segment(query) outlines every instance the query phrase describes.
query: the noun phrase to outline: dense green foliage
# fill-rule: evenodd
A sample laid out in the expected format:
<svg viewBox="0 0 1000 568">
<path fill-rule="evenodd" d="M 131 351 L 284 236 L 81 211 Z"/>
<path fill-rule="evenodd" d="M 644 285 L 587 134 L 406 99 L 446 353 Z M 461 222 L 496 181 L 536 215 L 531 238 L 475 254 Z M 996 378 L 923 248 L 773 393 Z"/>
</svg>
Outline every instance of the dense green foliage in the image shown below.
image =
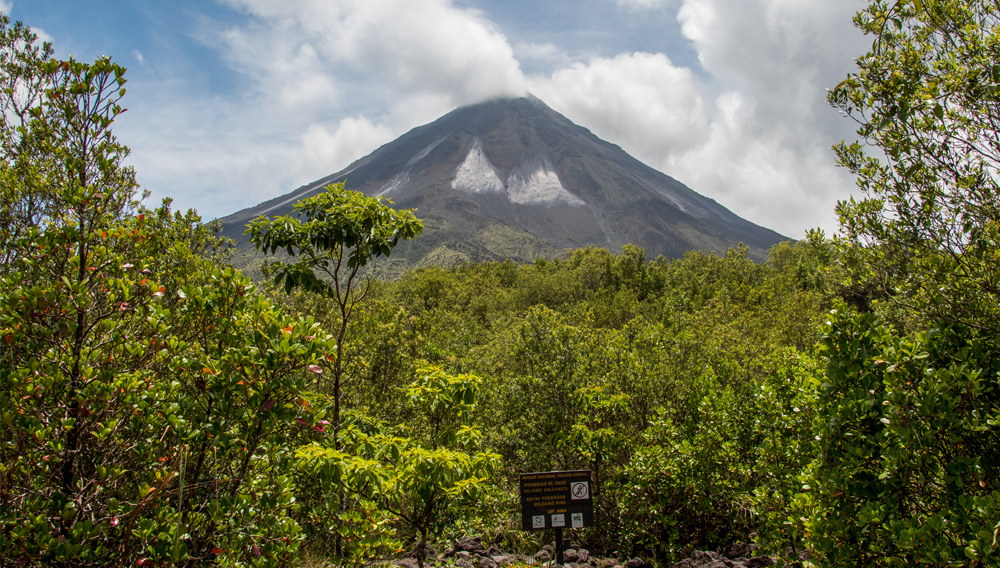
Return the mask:
<svg viewBox="0 0 1000 568">
<path fill-rule="evenodd" d="M 852 251 L 854 274 L 862 305 L 891 296 L 903 313 L 897 317 L 915 319 L 914 326 L 927 326 L 936 321 L 960 322 L 970 327 L 996 329 L 1000 322 L 1000 186 L 996 177 L 1000 156 L 997 127 L 1000 114 L 1000 11 L 991 0 L 875 1 L 855 17 L 856 26 L 872 37 L 872 50 L 857 61 L 859 69 L 830 93 L 830 102 L 858 121 L 861 142 L 836 146 L 839 162 L 856 173 L 863 197 L 838 205 L 844 247 Z"/>
<path fill-rule="evenodd" d="M 879 156 L 868 155 L 862 143 L 838 145 L 839 161 L 857 174 L 863 199 L 840 204 L 838 210 L 843 230 L 837 242 L 847 268 L 853 308 L 832 314 L 817 352 L 825 367 L 815 387 L 815 458 L 803 476 L 808 491 L 800 497 L 802 530 L 806 530 L 820 566 L 868 565 L 998 566 L 996 546 L 1000 517 L 1000 352 L 997 345 L 1000 268 L 1000 190 L 995 176 L 1000 160 L 997 128 L 1000 74 L 1000 15 L 994 2 L 974 0 L 873 1 L 854 19 L 857 26 L 873 38 L 871 51 L 857 61 L 859 69 L 830 94 L 830 101 L 860 122 L 859 135 Z"/>
<path fill-rule="evenodd" d="M 133 171 L 121 164 L 128 152 L 109 131 L 124 93 L 123 69 L 104 58 L 92 64 L 41 60 L 48 50 L 22 49 L 36 40 L 25 28 L 3 22 L 3 60 L 25 68 L 6 68 L 8 106 L 28 96 L 27 110 L 4 115 L 3 217 L 14 220 L 3 235 L 0 281 L 0 476 L 3 528 L 0 554 L 5 562 L 48 566 L 197 564 L 201 563 L 277 565 L 295 555 L 302 532 L 290 516 L 295 498 L 289 487 L 293 448 L 309 439 L 294 419 L 307 416 L 294 401 L 304 395 L 305 368 L 333 347 L 313 321 L 278 312 L 243 276 L 212 261 L 214 239 L 195 214 L 171 214 L 167 203 L 153 211 L 139 205 Z"/>
<path fill-rule="evenodd" d="M 819 352 L 827 364 L 816 407 L 817 459 L 808 475 L 813 509 L 808 523 L 813 545 L 831 567 L 860 561 L 865 565 L 922 563 L 932 565 L 995 564 L 994 526 L 1000 517 L 1000 494 L 995 483 L 1000 469 L 1000 448 L 997 444 L 997 376 L 1000 371 L 996 336 L 982 337 L 959 325 L 901 337 L 872 314 L 833 315 Z"/>
<path fill-rule="evenodd" d="M 808 551 L 810 566 L 997 566 L 1000 525 L 1000 338 L 996 108 L 1000 64 L 996 6 L 980 0 L 871 1 L 855 23 L 873 37 L 873 48 L 829 99 L 859 121 L 862 143 L 838 145 L 839 160 L 858 175 L 862 199 L 839 204 L 842 232 L 829 241 L 819 232 L 773 247 L 765 264 L 749 260 L 746 248 L 649 261 L 641 248 L 628 245 L 619 254 L 592 247 L 521 265 L 508 261 L 418 269 L 393 282 L 373 281 L 374 263 L 422 227 L 414 216 L 338 186 L 297 206 L 300 216 L 258 220 L 248 229 L 259 248 L 286 251 L 289 262 L 269 265 L 275 283 L 258 287 L 227 265 L 223 245 L 195 214 L 148 208 L 110 126 L 121 111 L 125 70 L 110 61 L 59 61 L 22 25 L 0 20 L 0 509 L 0 559 L 28 566 L 296 565 L 307 554 L 354 566 L 412 549 L 422 564 L 427 546 L 472 533 L 508 550 L 529 552 L 550 536 L 520 531 L 517 474 L 556 469 L 591 469 L 598 527 L 570 531 L 570 538 L 598 554 L 675 560 L 689 552 L 753 539 L 771 553 Z"/>
<path fill-rule="evenodd" d="M 481 377 L 479 403 L 468 416 L 482 433 L 482 447 L 499 454 L 499 466 L 474 511 L 451 511 L 444 535 L 466 530 L 489 535 L 495 543 L 518 547 L 526 536 L 520 533 L 516 494 L 517 475 L 521 472 L 584 468 L 595 472 L 601 527 L 575 535 L 595 551 L 673 558 L 695 547 L 714 547 L 766 531 L 763 520 L 772 519 L 777 528 L 765 536 L 777 546 L 801 545 L 781 532 L 788 503 L 800 484 L 793 478 L 808 460 L 803 380 L 817 367 L 810 350 L 819 338 L 819 321 L 831 301 L 832 278 L 812 259 L 828 245 L 820 241 L 776 246 L 771 264 L 755 264 L 739 249 L 722 256 L 692 253 L 677 261 L 646 261 L 642 250 L 629 246 L 618 256 L 596 247 L 574 251 L 567 258 L 530 264 L 488 263 L 418 270 L 393 283 L 381 283 L 372 289 L 345 344 L 345 404 L 377 421 L 406 424 L 416 432 L 433 432 L 435 422 L 406 402 L 407 385 L 420 367 L 432 363 L 453 374 L 473 373 Z M 299 292 L 286 299 L 291 310 L 337 319 L 330 300 Z M 403 538 L 409 529 L 399 525 L 395 534 Z"/>
</svg>

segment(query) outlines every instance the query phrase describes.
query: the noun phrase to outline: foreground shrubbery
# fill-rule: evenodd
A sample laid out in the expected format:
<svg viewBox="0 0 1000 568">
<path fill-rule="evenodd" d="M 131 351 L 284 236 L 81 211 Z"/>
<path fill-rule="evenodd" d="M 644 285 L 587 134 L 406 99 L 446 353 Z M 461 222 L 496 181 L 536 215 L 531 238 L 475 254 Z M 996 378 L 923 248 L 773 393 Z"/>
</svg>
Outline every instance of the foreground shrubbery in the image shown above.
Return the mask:
<svg viewBox="0 0 1000 568">
<path fill-rule="evenodd" d="M 502 458 L 487 494 L 508 496 L 482 510 L 454 511 L 444 533 L 466 530 L 516 544 L 524 538 L 517 523 L 516 485 L 518 472 L 589 468 L 600 481 L 598 496 L 600 527 L 575 535 L 585 547 L 610 553 L 673 558 L 697 548 L 720 546 L 763 530 L 764 519 L 774 520 L 779 528 L 768 534 L 782 547 L 793 542 L 780 533 L 788 501 L 801 484 L 793 477 L 809 458 L 804 382 L 817 365 L 810 352 L 819 337 L 819 322 L 831 297 L 825 275 L 802 276 L 817 271 L 808 243 L 778 246 L 772 253 L 784 265 L 758 265 L 746 258 L 745 251 L 732 250 L 724 257 L 692 253 L 677 261 L 634 262 L 634 248 L 619 256 L 594 248 L 575 251 L 566 259 L 524 265 L 489 263 L 417 270 L 396 283 L 381 283 L 369 298 L 345 346 L 346 405 L 420 431 L 430 425 L 402 404 L 402 379 L 429 362 L 453 373 L 474 373 L 482 378 L 480 401 L 470 417 L 482 432 L 482 444 Z M 289 308 L 304 313 L 335 314 L 316 296 L 297 294 L 288 298 Z"/>
</svg>

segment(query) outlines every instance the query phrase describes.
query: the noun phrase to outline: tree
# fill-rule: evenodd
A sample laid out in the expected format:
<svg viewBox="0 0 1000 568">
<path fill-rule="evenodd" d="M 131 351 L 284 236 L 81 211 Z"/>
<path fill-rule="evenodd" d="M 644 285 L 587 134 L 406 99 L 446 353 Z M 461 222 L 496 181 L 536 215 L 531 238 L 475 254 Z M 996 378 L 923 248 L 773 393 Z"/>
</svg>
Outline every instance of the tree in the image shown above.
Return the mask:
<svg viewBox="0 0 1000 568">
<path fill-rule="evenodd" d="M 339 327 L 336 337 L 336 355 L 322 364 L 332 371 L 333 414 L 332 418 L 334 447 L 340 447 L 345 342 L 351 317 L 358 303 L 364 299 L 371 286 L 371 271 L 363 271 L 373 259 L 390 256 L 391 250 L 400 240 L 414 239 L 424 227 L 411 211 L 395 211 L 380 198 L 370 198 L 358 192 L 347 190 L 343 182 L 327 186 L 325 193 L 296 202 L 295 214 L 272 218 L 258 217 L 249 224 L 246 231 L 257 249 L 273 255 L 280 249 L 297 260 L 294 264 L 277 261 L 265 265 L 264 272 L 275 274 L 274 283 L 282 286 L 287 294 L 297 287 L 334 301 L 339 311 Z M 347 509 L 347 494 L 341 491 L 338 518 L 343 517 Z M 342 556 L 343 549 L 339 524 L 335 548 L 336 556 Z"/>
<path fill-rule="evenodd" d="M 49 197 L 45 195 L 44 186 L 34 183 L 39 178 L 37 170 L 41 165 L 37 159 L 41 150 L 32 140 L 36 138 L 34 131 L 27 128 L 31 126 L 31 110 L 41 104 L 49 76 L 43 71 L 43 64 L 51 57 L 53 50 L 50 43 L 38 44 L 36 35 L 19 21 L 12 26 L 8 17 L 0 14 L 0 120 L 0 215 L 0 274 L 4 274 L 16 259 L 14 243 L 28 227 L 36 225 L 49 213 L 46 207 Z"/>
<path fill-rule="evenodd" d="M 5 198 L 0 207 L 15 228 L 4 234 L 0 285 L 0 558 L 17 565 L 76 566 L 192 564 L 206 563 L 275 565 L 286 561 L 298 549 L 299 527 L 289 518 L 294 492 L 286 476 L 293 440 L 317 435 L 308 425 L 320 419 L 302 406 L 307 369 L 334 346 L 311 320 L 286 316 L 253 292 L 250 282 L 232 269 L 221 269 L 206 258 L 218 241 L 195 213 L 172 214 L 167 204 L 154 211 L 143 206 L 133 171 L 123 164 L 129 150 L 115 138 L 110 127 L 121 112 L 125 69 L 103 57 L 92 64 L 44 59 L 50 52 L 19 24 L 11 27 L 5 17 L 0 28 L 0 107 L 4 107 L 0 176 Z"/>
<path fill-rule="evenodd" d="M 857 175 L 864 198 L 838 204 L 843 248 L 852 253 L 855 284 L 866 291 L 866 301 L 888 298 L 906 312 L 903 316 L 925 322 L 936 320 L 959 322 L 977 329 L 1000 327 L 1000 188 L 996 174 L 1000 165 L 1000 11 L 992 0 L 874 0 L 854 18 L 855 25 L 873 38 L 871 50 L 858 60 L 858 69 L 828 95 L 831 103 L 859 123 L 860 142 L 835 146 L 839 162 Z M 868 155 L 866 148 L 877 150 L 878 155 Z"/>
<path fill-rule="evenodd" d="M 274 262 L 267 266 L 267 272 L 275 274 L 274 283 L 283 285 L 286 292 L 298 287 L 334 300 L 340 311 L 340 325 L 337 335 L 336 357 L 332 364 L 334 409 L 333 415 L 334 437 L 339 436 L 344 342 L 352 312 L 369 290 L 371 272 L 361 272 L 373 259 L 388 257 L 398 241 L 414 239 L 424 227 L 411 211 L 395 211 L 380 198 L 370 198 L 358 192 L 346 190 L 344 182 L 328 185 L 324 193 L 295 203 L 295 214 L 273 218 L 259 217 L 250 223 L 246 231 L 257 249 L 274 255 L 279 249 L 298 259 L 295 263 Z"/>
<path fill-rule="evenodd" d="M 983 0 L 874 0 L 854 18 L 855 24 L 873 39 L 871 51 L 858 60 L 858 69 L 830 93 L 830 102 L 858 121 L 862 142 L 835 146 L 840 163 L 856 173 L 864 198 L 838 204 L 842 232 L 835 241 L 848 273 L 850 307 L 841 304 L 829 318 L 817 353 L 824 368 L 816 377 L 813 391 L 815 458 L 804 474 L 806 492 L 796 499 L 803 511 L 788 518 L 815 551 L 814 561 L 823 566 L 998 565 L 996 539 L 1000 509 L 1000 351 L 995 340 L 1000 327 L 1000 195 L 997 176 L 1000 157 L 1000 16 L 997 3 Z M 866 147 L 882 152 L 880 156 L 866 155 Z"/>
</svg>

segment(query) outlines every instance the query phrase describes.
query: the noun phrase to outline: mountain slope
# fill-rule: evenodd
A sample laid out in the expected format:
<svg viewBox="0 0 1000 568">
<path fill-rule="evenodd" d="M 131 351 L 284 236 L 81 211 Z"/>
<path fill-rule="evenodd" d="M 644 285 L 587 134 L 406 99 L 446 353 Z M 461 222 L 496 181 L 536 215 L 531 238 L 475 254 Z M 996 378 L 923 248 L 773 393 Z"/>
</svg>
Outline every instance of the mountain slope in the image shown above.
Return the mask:
<svg viewBox="0 0 1000 568">
<path fill-rule="evenodd" d="M 785 238 L 775 232 L 750 223 L 670 177 L 639 162 L 616 145 L 601 140 L 586 129 L 576 125 L 534 97 L 494 100 L 458 109 L 429 124 L 414 129 L 340 171 L 277 198 L 223 218 L 223 233 L 244 244 L 243 225 L 258 215 L 288 214 L 297 200 L 322 192 L 324 185 L 346 180 L 348 188 L 392 199 L 398 208 L 415 208 L 426 229 L 418 240 L 399 246 L 392 261 L 411 267 L 435 263 L 512 259 L 522 261 L 554 256 L 568 249 L 594 245 L 616 251 L 629 242 L 645 248 L 650 258 L 660 255 L 675 258 L 692 249 L 723 251 L 742 242 L 750 247 L 752 256 L 762 259 L 769 247 Z"/>
</svg>

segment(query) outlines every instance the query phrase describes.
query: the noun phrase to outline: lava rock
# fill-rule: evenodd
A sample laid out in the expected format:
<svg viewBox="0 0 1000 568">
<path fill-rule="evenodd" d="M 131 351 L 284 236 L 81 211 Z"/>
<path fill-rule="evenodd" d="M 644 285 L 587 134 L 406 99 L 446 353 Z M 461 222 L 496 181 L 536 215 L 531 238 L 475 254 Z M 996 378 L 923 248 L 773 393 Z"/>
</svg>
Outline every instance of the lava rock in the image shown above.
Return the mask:
<svg viewBox="0 0 1000 568">
<path fill-rule="evenodd" d="M 624 564 L 625 568 L 653 568 L 652 564 L 641 558 L 637 557 L 629 560 Z"/>
<path fill-rule="evenodd" d="M 728 557 L 715 552 L 703 551 L 694 551 L 689 558 L 674 564 L 669 568 L 766 568 L 775 564 L 775 560 L 770 557 Z M 751 554 L 756 547 L 748 545 L 752 548 L 737 548 L 731 545 L 723 551 L 729 554 Z"/>
<path fill-rule="evenodd" d="M 751 557 L 753 555 L 753 551 L 756 547 L 750 544 L 740 543 L 735 543 L 727 546 L 719 552 L 723 555 L 722 556 L 730 559 L 747 558 Z"/>
<path fill-rule="evenodd" d="M 472 553 L 479 552 L 485 552 L 486 549 L 482 543 L 482 537 L 461 537 L 456 543 L 454 548 L 458 551 L 464 551 Z"/>
</svg>

